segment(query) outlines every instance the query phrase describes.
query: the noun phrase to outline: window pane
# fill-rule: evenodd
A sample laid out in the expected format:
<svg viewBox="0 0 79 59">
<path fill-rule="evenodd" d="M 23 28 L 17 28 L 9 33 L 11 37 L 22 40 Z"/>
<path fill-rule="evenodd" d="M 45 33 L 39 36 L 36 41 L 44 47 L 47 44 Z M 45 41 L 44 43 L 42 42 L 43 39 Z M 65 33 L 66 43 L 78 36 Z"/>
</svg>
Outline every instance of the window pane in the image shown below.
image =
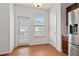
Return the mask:
<svg viewBox="0 0 79 59">
<path fill-rule="evenodd" d="M 44 24 L 44 15 L 42 14 L 35 14 L 35 23 L 38 24 Z"/>
<path fill-rule="evenodd" d="M 40 32 L 44 32 L 44 26 L 35 26 L 35 31 Z"/>
<path fill-rule="evenodd" d="M 27 31 L 27 26 L 20 26 L 20 32 L 24 32 Z"/>
<path fill-rule="evenodd" d="M 35 26 L 35 31 L 39 31 L 39 27 Z"/>
<path fill-rule="evenodd" d="M 44 36 L 45 34 L 45 26 L 36 25 L 35 28 L 35 36 Z"/>
</svg>

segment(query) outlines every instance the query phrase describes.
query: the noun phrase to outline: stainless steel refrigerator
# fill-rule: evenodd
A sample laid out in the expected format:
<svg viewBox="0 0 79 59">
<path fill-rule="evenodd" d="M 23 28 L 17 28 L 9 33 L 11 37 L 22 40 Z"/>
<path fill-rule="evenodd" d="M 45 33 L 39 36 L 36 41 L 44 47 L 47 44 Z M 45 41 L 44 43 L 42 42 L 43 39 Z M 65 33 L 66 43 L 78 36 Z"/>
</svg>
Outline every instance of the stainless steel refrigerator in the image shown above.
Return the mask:
<svg viewBox="0 0 79 59">
<path fill-rule="evenodd" d="M 69 39 L 68 44 L 68 51 L 69 49 L 68 55 L 73 56 L 79 56 L 79 8 L 78 8 L 74 10 L 73 10 L 68 13 L 68 35 Z"/>
</svg>

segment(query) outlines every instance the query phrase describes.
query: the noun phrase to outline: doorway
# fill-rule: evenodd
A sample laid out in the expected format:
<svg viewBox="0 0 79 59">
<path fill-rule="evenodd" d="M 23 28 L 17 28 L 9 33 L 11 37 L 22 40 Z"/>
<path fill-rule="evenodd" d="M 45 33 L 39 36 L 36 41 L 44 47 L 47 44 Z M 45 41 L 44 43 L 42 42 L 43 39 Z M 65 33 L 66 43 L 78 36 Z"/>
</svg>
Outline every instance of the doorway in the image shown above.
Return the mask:
<svg viewBox="0 0 79 59">
<path fill-rule="evenodd" d="M 17 46 L 20 45 L 29 45 L 29 43 L 33 36 L 33 20 L 29 17 L 19 16 L 18 15 L 16 24 L 17 32 L 17 41 L 16 39 Z"/>
</svg>

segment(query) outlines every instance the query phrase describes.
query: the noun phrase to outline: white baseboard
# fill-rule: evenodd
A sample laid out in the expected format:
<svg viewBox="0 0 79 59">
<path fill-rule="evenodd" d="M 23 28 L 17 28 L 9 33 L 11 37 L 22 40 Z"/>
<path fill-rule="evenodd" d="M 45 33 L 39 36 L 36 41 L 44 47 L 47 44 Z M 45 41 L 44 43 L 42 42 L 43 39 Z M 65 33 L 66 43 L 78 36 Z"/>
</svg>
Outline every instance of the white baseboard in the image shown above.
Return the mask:
<svg viewBox="0 0 79 59">
<path fill-rule="evenodd" d="M 10 54 L 10 51 L 0 51 L 0 55 L 6 54 Z"/>
<path fill-rule="evenodd" d="M 62 52 L 62 50 L 58 48 L 55 48 L 60 52 Z"/>
<path fill-rule="evenodd" d="M 49 44 L 56 48 L 56 46 L 52 43 L 54 42 L 49 41 Z"/>
<path fill-rule="evenodd" d="M 49 44 L 49 42 L 43 42 L 41 43 L 31 43 L 28 45 L 36 45 L 45 44 Z"/>
<path fill-rule="evenodd" d="M 49 44 L 56 48 L 59 52 L 62 52 L 62 50 L 58 48 L 58 47 L 53 44 L 53 42 L 49 41 Z"/>
<path fill-rule="evenodd" d="M 15 47 L 11 49 L 10 50 L 10 54 L 12 52 Z"/>
</svg>

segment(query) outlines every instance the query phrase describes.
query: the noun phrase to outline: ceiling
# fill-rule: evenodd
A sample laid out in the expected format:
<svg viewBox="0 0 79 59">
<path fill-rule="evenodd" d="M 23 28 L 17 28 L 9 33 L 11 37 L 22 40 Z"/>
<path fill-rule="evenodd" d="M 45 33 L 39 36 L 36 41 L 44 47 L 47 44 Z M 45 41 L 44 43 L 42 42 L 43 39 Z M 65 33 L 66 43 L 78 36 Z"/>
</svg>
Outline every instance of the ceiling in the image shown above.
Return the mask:
<svg viewBox="0 0 79 59">
<path fill-rule="evenodd" d="M 44 3 L 42 7 L 36 7 L 32 4 L 34 3 L 18 3 L 16 4 L 23 5 L 29 7 L 35 8 L 44 9 L 48 10 L 56 4 L 54 3 Z"/>
</svg>

